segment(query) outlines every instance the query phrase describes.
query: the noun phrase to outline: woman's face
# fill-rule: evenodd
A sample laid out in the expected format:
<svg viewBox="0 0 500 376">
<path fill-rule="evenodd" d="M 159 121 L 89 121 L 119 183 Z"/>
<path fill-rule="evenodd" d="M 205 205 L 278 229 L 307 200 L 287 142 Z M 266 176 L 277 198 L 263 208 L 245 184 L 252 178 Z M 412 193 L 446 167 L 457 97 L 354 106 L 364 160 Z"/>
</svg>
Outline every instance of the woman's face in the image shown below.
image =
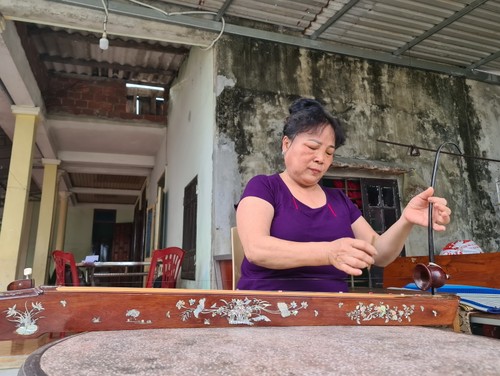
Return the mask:
<svg viewBox="0 0 500 376">
<path fill-rule="evenodd" d="M 308 132 L 297 134 L 292 142 L 286 135 L 283 139 L 282 144 L 282 150 L 284 154 L 284 160 L 287 172 L 299 185 L 306 186 L 310 186 L 318 183 L 332 163 L 335 150 L 335 136 L 333 128 L 328 124 L 319 127 Z"/>
</svg>

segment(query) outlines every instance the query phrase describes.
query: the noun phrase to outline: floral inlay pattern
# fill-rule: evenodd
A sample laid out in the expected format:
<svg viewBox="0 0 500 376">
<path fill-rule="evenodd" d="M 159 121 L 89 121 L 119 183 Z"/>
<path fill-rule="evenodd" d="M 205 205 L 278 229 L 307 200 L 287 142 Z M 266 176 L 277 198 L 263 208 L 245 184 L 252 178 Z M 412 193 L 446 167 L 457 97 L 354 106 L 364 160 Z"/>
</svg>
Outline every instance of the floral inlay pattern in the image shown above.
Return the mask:
<svg viewBox="0 0 500 376">
<path fill-rule="evenodd" d="M 387 323 L 390 321 L 402 322 L 404 318 L 409 322 L 411 322 L 411 316 L 414 312 L 414 305 L 408 306 L 403 304 L 401 310 L 396 306 L 391 308 L 389 305 L 382 302 L 378 305 L 371 303 L 367 305 L 361 302 L 360 302 L 353 311 L 347 312 L 347 316 L 358 324 L 362 321 L 368 321 L 376 319 L 382 319 Z"/>
<path fill-rule="evenodd" d="M 181 310 L 181 317 L 182 321 L 186 321 L 192 318 L 201 318 L 202 314 L 211 317 L 225 317 L 229 324 L 236 324 L 253 325 L 259 321 L 270 322 L 269 315 L 279 315 L 284 318 L 293 316 L 297 316 L 300 310 L 308 308 L 308 303 L 304 301 L 299 305 L 294 301 L 289 303 L 282 302 L 278 302 L 274 310 L 272 304 L 265 300 L 244 298 L 245 299 L 232 299 L 228 301 L 221 299 L 221 304 L 216 303 L 212 304 L 209 308 L 205 307 L 206 302 L 206 298 L 202 298 L 197 301 L 194 299 L 190 299 L 187 304 L 184 300 L 179 300 L 176 305 L 177 309 Z M 203 321 L 205 325 L 210 325 L 210 319 L 205 317 Z"/>
<path fill-rule="evenodd" d="M 31 303 L 31 307 L 29 310 L 26 302 L 24 311 L 17 309 L 17 304 L 5 311 L 6 313 L 6 317 L 8 321 L 15 322 L 17 327 L 16 332 L 21 335 L 29 335 L 33 334 L 38 331 L 38 325 L 35 323 L 44 316 L 37 317 L 44 309 L 41 302 Z"/>
</svg>

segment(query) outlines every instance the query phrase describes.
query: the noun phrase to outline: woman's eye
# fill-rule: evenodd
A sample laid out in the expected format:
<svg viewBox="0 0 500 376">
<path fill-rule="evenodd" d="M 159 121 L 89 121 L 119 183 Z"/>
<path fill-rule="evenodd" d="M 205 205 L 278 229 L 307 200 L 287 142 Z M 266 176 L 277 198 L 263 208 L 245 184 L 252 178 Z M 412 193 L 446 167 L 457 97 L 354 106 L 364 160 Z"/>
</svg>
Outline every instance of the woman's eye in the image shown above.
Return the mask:
<svg viewBox="0 0 500 376">
<path fill-rule="evenodd" d="M 317 151 L 321 149 L 321 145 L 315 144 L 305 144 L 306 147 L 312 151 Z M 330 147 L 324 152 L 329 156 L 333 156 L 335 151 L 335 149 Z"/>
</svg>

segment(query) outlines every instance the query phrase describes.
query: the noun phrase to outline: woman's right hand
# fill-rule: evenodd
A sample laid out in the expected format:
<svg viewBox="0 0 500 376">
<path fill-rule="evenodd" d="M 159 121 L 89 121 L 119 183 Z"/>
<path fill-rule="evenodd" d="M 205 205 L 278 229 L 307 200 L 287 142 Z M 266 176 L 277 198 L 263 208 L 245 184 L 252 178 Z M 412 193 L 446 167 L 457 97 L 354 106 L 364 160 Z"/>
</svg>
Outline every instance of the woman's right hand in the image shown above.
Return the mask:
<svg viewBox="0 0 500 376">
<path fill-rule="evenodd" d="M 369 267 L 374 263 L 374 258 L 377 254 L 376 248 L 371 244 L 361 239 L 347 238 L 341 238 L 330 243 L 332 247 L 328 251 L 328 260 L 330 264 L 350 275 L 358 276 L 362 274 L 362 269 Z"/>
</svg>

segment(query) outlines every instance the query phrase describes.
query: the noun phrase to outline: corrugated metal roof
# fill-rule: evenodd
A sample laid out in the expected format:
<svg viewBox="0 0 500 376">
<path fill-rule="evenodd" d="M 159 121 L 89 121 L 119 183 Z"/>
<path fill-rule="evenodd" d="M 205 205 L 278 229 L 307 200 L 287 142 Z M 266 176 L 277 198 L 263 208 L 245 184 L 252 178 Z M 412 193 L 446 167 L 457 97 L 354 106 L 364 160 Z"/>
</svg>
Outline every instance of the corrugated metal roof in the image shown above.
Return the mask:
<svg viewBox="0 0 500 376">
<path fill-rule="evenodd" d="M 153 2 L 167 11 L 173 6 L 221 13 L 221 9 L 225 9 L 224 15 L 232 18 L 229 23 L 238 23 L 237 19 L 257 21 L 275 26 L 277 31 L 285 35 L 299 32 L 305 38 L 357 49 L 358 56 L 377 59 L 380 53 L 395 56 L 405 56 L 411 59 L 449 66 L 451 72 L 456 72 L 456 68 L 469 70 L 476 69 L 491 71 L 500 71 L 500 2 L 495 0 L 458 1 L 442 0 L 383 0 L 377 1 L 365 0 L 307 1 L 285 0 L 245 0 L 221 1 L 199 0 L 177 1 L 158 0 Z"/>
<path fill-rule="evenodd" d="M 145 42 L 137 39 L 109 36 L 109 47 L 106 51 L 99 48 L 99 35 L 81 31 L 63 30 L 59 28 L 39 25 L 29 25 L 28 34 L 37 51 L 39 57 L 49 73 L 58 73 L 91 77 L 112 78 L 122 79 L 128 82 L 136 82 L 160 85 L 168 87 L 176 75 L 189 50 L 188 47 L 171 44 L 164 42 Z"/>
</svg>

